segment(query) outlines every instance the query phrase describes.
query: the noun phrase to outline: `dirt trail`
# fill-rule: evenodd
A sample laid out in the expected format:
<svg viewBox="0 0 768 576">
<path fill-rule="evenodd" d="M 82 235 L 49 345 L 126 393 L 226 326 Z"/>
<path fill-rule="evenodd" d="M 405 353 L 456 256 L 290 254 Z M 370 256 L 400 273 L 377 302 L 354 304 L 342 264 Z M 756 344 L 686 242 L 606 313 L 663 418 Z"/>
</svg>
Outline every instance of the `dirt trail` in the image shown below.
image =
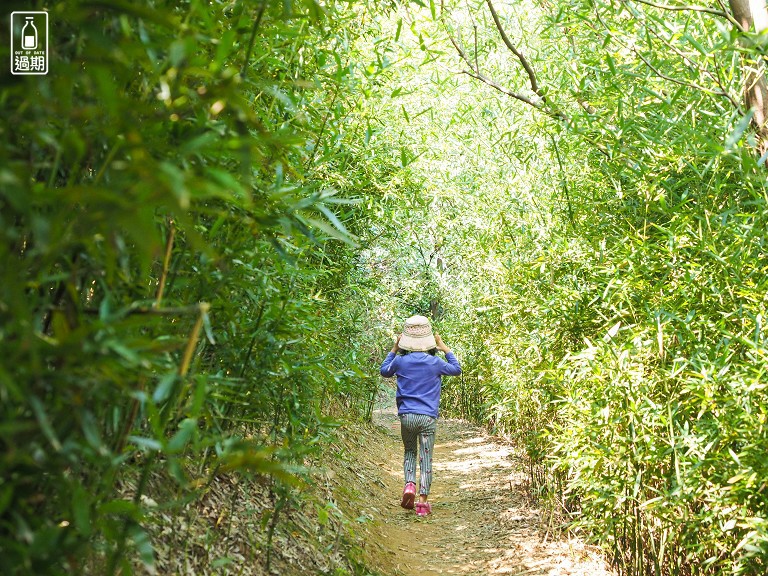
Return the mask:
<svg viewBox="0 0 768 576">
<path fill-rule="evenodd" d="M 612 574 L 594 550 L 575 540 L 565 541 L 547 536 L 543 512 L 531 505 L 523 490 L 524 476 L 513 456 L 515 447 L 488 436 L 480 429 L 461 421 L 439 419 L 433 465 L 434 477 L 430 498 L 433 508 L 432 516 L 421 518 L 399 506 L 402 484 L 402 446 L 399 433 L 399 421 L 393 409 L 386 409 L 375 412 L 374 421 L 380 433 L 375 435 L 378 441 L 366 442 L 367 472 L 381 479 L 375 482 L 368 513 L 374 520 L 369 527 L 367 553 L 372 564 L 385 576 L 436 575 L 481 575 L 508 574 L 540 576 L 608 576 Z"/>
</svg>

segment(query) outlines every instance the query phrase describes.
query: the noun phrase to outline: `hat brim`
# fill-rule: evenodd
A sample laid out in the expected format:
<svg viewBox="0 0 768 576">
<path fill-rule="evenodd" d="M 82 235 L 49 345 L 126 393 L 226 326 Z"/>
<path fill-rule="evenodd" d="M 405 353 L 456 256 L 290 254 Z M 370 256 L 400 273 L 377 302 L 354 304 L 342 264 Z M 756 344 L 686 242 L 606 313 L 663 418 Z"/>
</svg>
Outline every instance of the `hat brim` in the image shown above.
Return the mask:
<svg viewBox="0 0 768 576">
<path fill-rule="evenodd" d="M 437 347 L 437 345 L 433 334 L 418 337 L 402 334 L 398 346 L 401 349 L 413 352 L 423 351 L 427 351 Z"/>
</svg>

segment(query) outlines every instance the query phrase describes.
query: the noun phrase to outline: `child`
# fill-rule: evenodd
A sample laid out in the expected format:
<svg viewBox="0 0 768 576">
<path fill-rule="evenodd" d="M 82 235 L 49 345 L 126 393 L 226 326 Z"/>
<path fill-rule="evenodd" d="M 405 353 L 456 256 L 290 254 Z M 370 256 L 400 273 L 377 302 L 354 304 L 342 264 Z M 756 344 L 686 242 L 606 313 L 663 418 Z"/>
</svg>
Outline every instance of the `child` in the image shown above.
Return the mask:
<svg viewBox="0 0 768 576">
<path fill-rule="evenodd" d="M 397 392 L 396 399 L 401 426 L 401 434 L 404 445 L 404 466 L 405 484 L 401 504 L 406 509 L 414 508 L 415 495 L 416 461 L 417 441 L 420 449 L 420 477 L 419 502 L 415 503 L 416 515 L 425 516 L 432 512 L 428 497 L 432 476 L 432 456 L 441 389 L 441 375 L 458 375 L 462 372 L 458 360 L 436 332 L 433 336 L 429 320 L 423 316 L 412 316 L 406 320 L 402 334 L 398 336 L 392 349 L 383 362 L 379 372 L 385 377 L 397 376 Z M 445 361 L 436 356 L 437 349 L 445 353 Z"/>
</svg>

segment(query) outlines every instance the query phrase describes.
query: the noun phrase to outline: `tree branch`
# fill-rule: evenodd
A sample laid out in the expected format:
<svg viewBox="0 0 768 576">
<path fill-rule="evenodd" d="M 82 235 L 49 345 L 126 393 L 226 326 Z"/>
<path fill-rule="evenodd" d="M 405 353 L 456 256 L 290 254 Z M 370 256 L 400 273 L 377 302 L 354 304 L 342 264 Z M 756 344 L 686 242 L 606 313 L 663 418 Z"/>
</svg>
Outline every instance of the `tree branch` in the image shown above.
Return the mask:
<svg viewBox="0 0 768 576">
<path fill-rule="evenodd" d="M 693 5 L 671 5 L 661 4 L 647 0 L 633 0 L 636 2 L 664 10 L 675 11 L 693 11 L 707 13 L 731 20 L 731 15 L 724 11 L 706 7 Z"/>
<path fill-rule="evenodd" d="M 501 93 L 528 105 L 554 119 L 562 122 L 567 126 L 571 124 L 571 118 L 563 112 L 552 108 L 543 95 L 537 83 L 535 73 L 526 59 L 512 44 L 503 29 L 490 0 L 486 0 L 490 7 L 498 30 L 507 46 L 518 58 L 526 70 L 531 81 L 531 85 L 538 100 L 506 88 L 494 80 L 479 72 L 479 65 L 473 63 L 470 58 L 453 35 L 446 29 L 449 40 L 456 50 L 462 60 L 469 70 L 461 70 L 460 72 L 486 84 Z M 612 158 L 611 153 L 600 143 L 582 133 L 581 136 L 607 158 Z"/>
<path fill-rule="evenodd" d="M 538 109 L 542 109 L 544 111 L 539 104 L 537 104 L 529 98 L 523 95 L 510 90 L 500 85 L 493 80 L 481 74 L 476 73 L 470 70 L 462 70 L 461 72 L 490 86 L 500 92 L 504 94 Z"/>
<path fill-rule="evenodd" d="M 710 95 L 721 96 L 726 98 L 733 103 L 731 96 L 721 90 L 713 90 L 692 82 L 680 80 L 663 73 L 646 59 L 635 47 L 631 47 L 631 49 L 645 64 L 649 68 L 658 76 L 673 83 L 684 86 L 696 89 Z"/>
<path fill-rule="evenodd" d="M 729 100 L 736 110 L 740 110 L 741 107 L 737 99 L 732 96 L 726 89 L 719 75 L 716 75 L 694 61 L 660 34 L 659 31 L 652 27 L 647 28 L 653 36 L 657 38 L 664 46 L 673 51 L 677 55 L 694 70 L 696 70 L 710 78 L 720 89 L 720 94 Z M 717 58 L 712 58 L 715 69 L 719 72 Z M 716 91 L 711 94 L 717 94 Z"/>
<path fill-rule="evenodd" d="M 473 69 L 472 63 L 465 52 L 461 47 L 453 36 L 449 34 L 449 39 L 452 44 L 463 61 L 468 65 L 470 69 Z"/>
<path fill-rule="evenodd" d="M 741 24 L 729 10 L 725 5 L 724 0 L 717 0 L 718 6 L 719 4 L 723 12 L 727 15 L 727 19 L 740 31 L 743 33 L 748 31 L 748 29 L 745 29 Z"/>
<path fill-rule="evenodd" d="M 682 6 L 662 4 L 656 3 L 649 0 L 633 0 L 639 3 L 664 10 L 673 11 L 692 11 L 710 14 L 726 19 L 738 29 L 742 32 L 747 32 L 744 28 L 734 17 L 731 13 L 726 10 L 722 2 L 718 0 L 722 10 L 700 6 L 692 5 L 682 5 Z"/>
<path fill-rule="evenodd" d="M 620 45 L 630 50 L 650 69 L 659 77 L 676 84 L 699 90 L 710 95 L 718 96 L 726 98 L 734 106 L 739 109 L 738 103 L 734 101 L 733 97 L 721 87 L 720 82 L 715 82 L 720 86 L 721 90 L 713 90 L 692 82 L 680 80 L 663 73 L 649 62 L 634 46 L 622 41 L 611 29 L 603 19 L 596 9 L 595 14 L 597 20 L 609 36 Z M 654 32 L 654 36 L 662 40 L 666 46 L 673 48 L 669 43 Z M 690 62 L 687 58 L 683 59 Z"/>
<path fill-rule="evenodd" d="M 513 53 L 518 59 L 526 71 L 529 78 L 532 91 L 542 98 L 543 102 L 547 100 L 540 90 L 534 70 L 522 53 L 517 50 L 508 37 L 501 23 L 497 13 L 492 3 L 492 0 L 486 0 L 496 27 L 504 43 Z"/>
<path fill-rule="evenodd" d="M 494 80 L 480 73 L 479 67 L 474 72 L 475 67 L 467 54 L 452 35 L 448 33 L 448 38 L 451 42 L 461 58 L 470 70 L 462 70 L 461 73 L 480 81 L 494 89 L 513 98 L 540 110 L 555 118 L 562 120 L 569 120 L 560 112 L 551 112 L 541 106 L 541 102 L 535 102 L 529 97 L 506 88 Z"/>
</svg>

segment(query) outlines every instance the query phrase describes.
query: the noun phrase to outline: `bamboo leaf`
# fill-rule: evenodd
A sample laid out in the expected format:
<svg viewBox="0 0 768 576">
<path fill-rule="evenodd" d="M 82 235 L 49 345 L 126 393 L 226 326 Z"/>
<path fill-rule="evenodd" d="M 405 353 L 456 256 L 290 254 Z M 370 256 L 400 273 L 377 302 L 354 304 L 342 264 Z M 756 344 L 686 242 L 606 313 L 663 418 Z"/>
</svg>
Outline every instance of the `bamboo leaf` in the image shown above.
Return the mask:
<svg viewBox="0 0 768 576">
<path fill-rule="evenodd" d="M 745 115 L 741 117 L 731 133 L 727 137 L 724 144 L 726 149 L 732 149 L 741 139 L 744 133 L 747 129 L 754 115 L 754 110 L 750 110 Z"/>
</svg>

